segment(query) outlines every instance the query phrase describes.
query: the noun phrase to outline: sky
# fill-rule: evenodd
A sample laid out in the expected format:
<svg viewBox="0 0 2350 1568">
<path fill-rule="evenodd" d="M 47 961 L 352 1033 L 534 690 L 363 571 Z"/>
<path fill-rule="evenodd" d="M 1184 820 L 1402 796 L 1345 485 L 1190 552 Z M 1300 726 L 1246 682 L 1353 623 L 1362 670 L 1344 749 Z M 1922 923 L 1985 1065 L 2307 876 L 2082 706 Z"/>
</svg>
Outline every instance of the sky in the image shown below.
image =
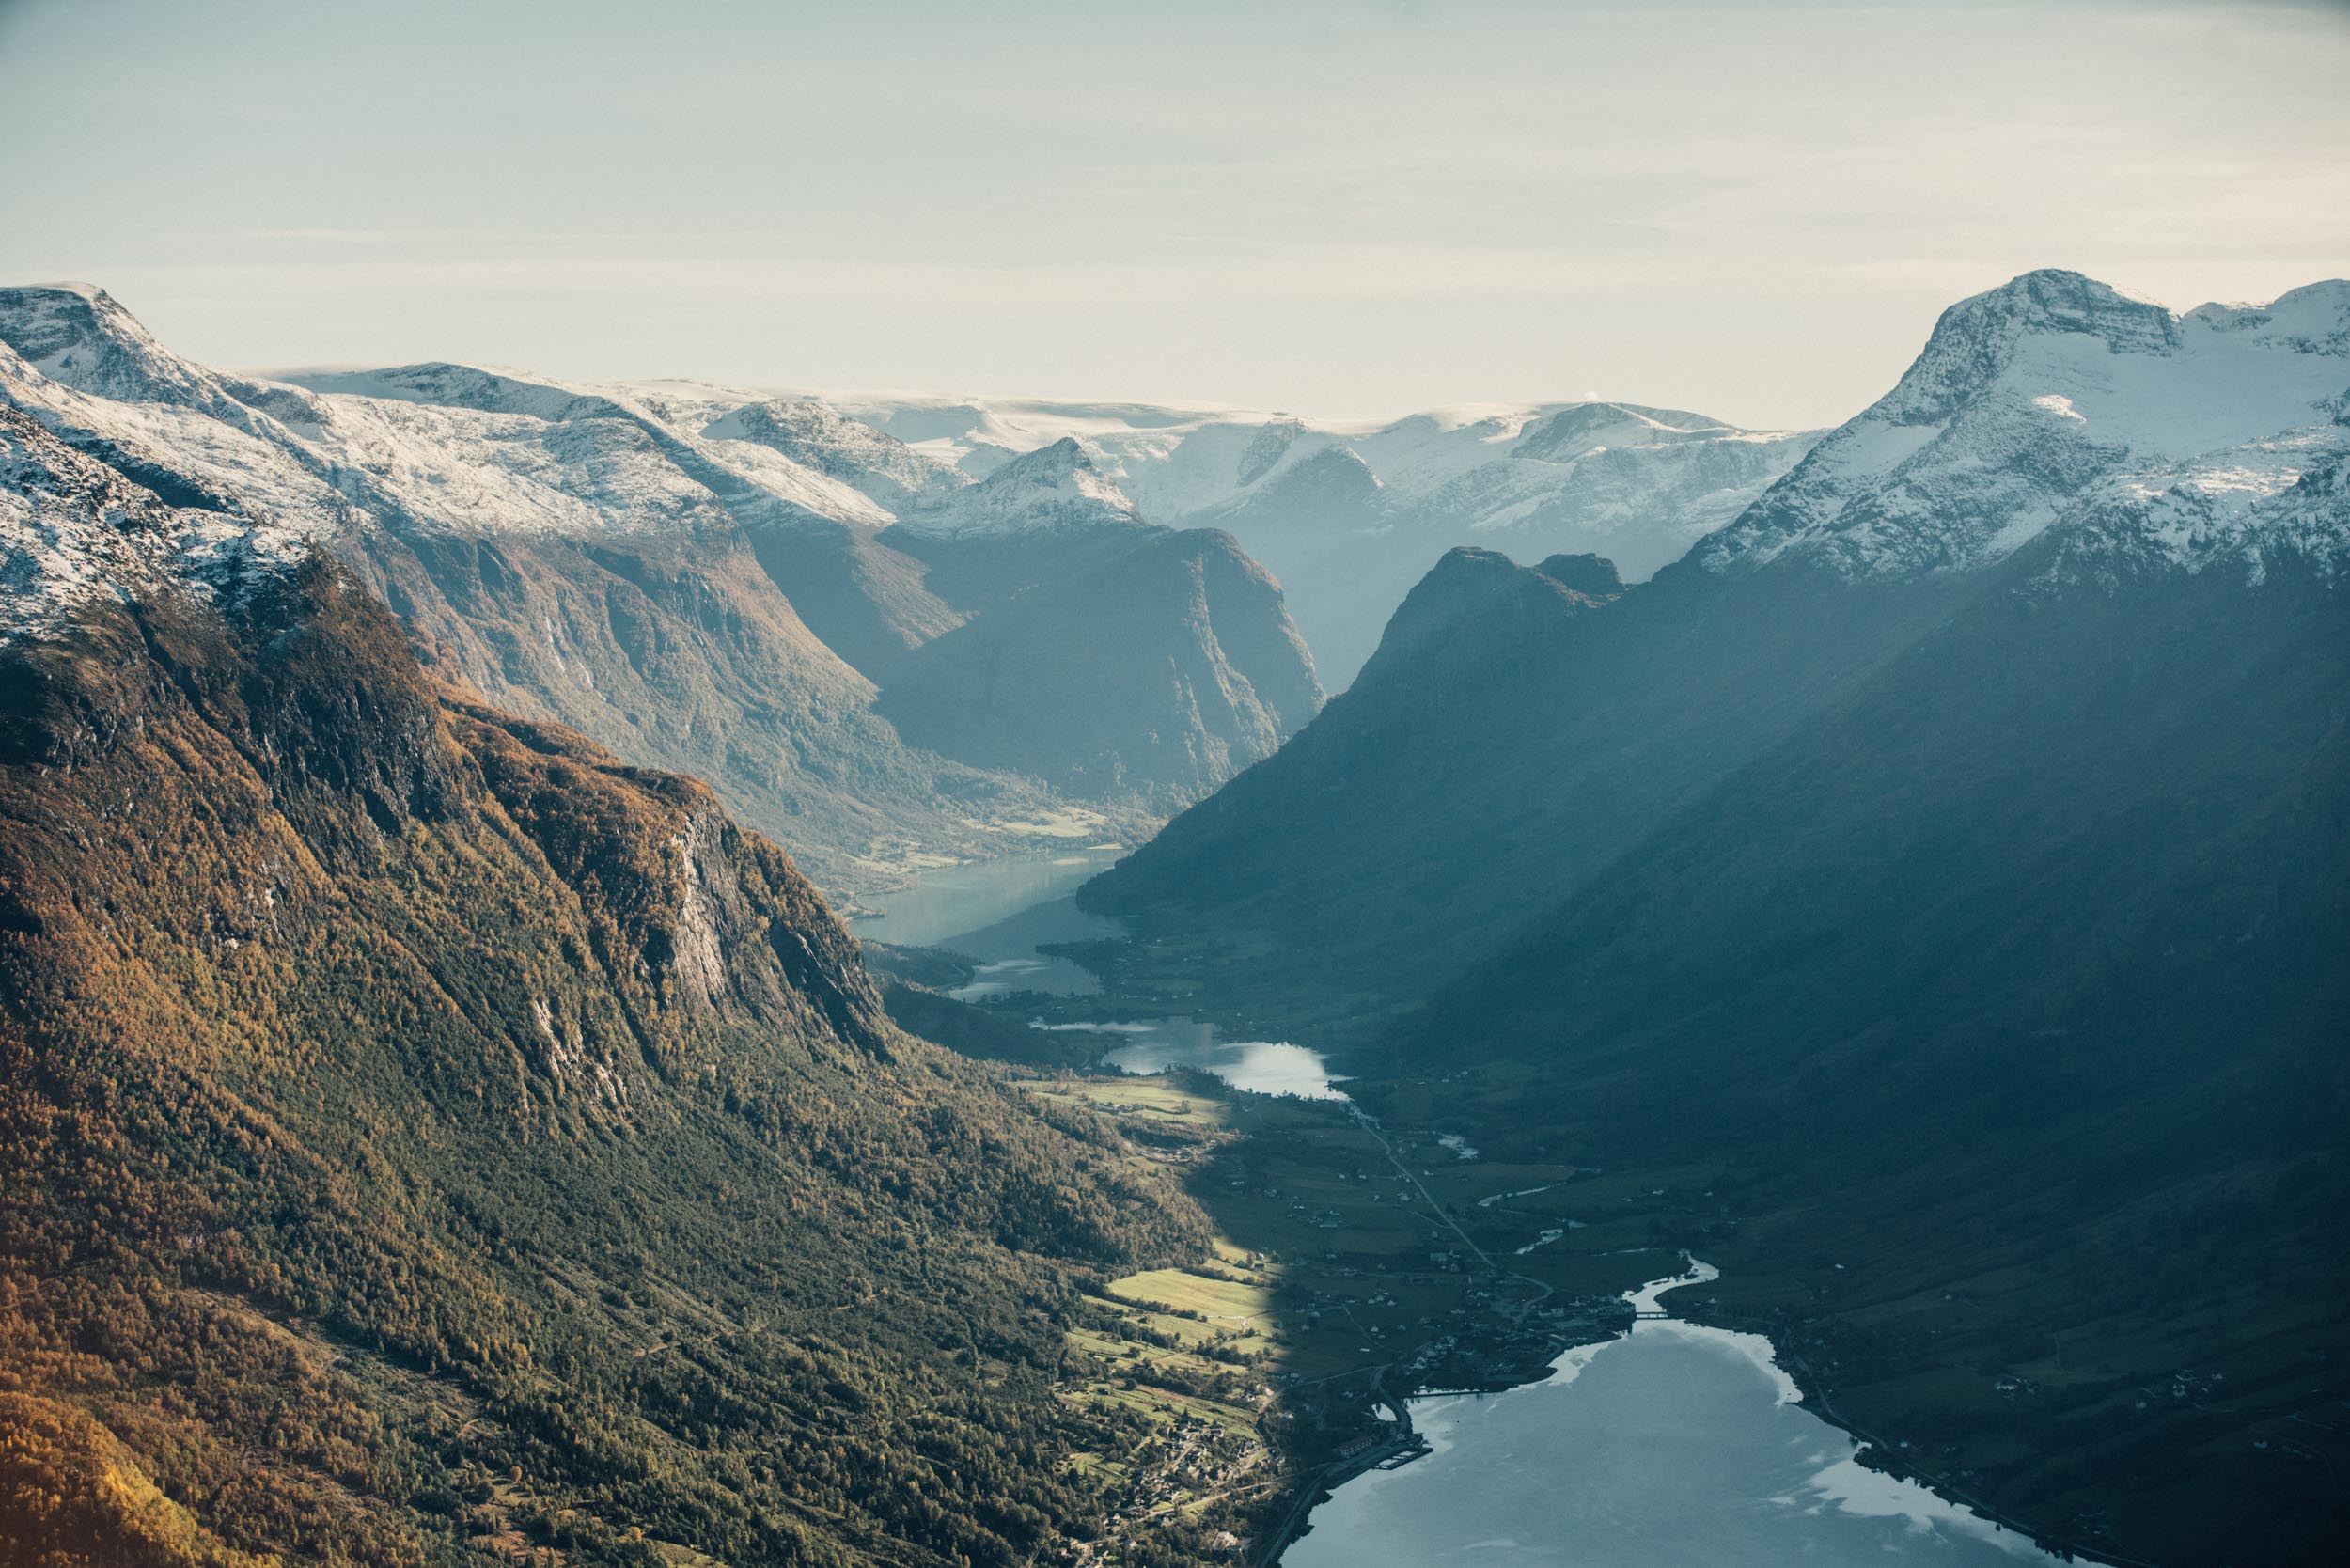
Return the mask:
<svg viewBox="0 0 2350 1568">
<path fill-rule="evenodd" d="M 2253 299 L 2350 270 L 2350 4 L 985 4 L 299 3 L 284 0 L 0 0 L 0 280 L 99 282 L 183 355 L 232 368 L 462 359 L 586 380 L 674 375 L 751 385 L 1205 401 L 1356 419 L 1457 402 L 1609 396 L 1781 429 L 1838 422 L 1889 386 L 1949 303 L 2037 266 L 2069 266 L 2171 306 Z"/>
</svg>

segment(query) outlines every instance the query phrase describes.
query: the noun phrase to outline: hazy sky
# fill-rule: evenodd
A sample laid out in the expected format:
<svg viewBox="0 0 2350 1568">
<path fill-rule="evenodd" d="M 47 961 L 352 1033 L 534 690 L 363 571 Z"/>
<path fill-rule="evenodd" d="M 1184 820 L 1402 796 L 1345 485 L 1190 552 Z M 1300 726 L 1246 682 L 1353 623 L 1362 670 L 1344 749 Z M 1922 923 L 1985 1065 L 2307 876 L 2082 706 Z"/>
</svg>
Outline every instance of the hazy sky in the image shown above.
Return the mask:
<svg viewBox="0 0 2350 1568">
<path fill-rule="evenodd" d="M 1355 417 L 1453 401 L 1602 393 L 1782 426 L 1837 421 L 1889 384 L 1945 304 L 2036 265 L 2072 266 L 2180 307 L 2350 274 L 2350 7 L 2331 6 L 1319 4 L 857 5 L 0 0 L 0 279 L 100 281 L 183 353 L 234 367 L 463 357 L 581 377 L 671 374 L 754 384 L 1214 400 Z"/>
</svg>

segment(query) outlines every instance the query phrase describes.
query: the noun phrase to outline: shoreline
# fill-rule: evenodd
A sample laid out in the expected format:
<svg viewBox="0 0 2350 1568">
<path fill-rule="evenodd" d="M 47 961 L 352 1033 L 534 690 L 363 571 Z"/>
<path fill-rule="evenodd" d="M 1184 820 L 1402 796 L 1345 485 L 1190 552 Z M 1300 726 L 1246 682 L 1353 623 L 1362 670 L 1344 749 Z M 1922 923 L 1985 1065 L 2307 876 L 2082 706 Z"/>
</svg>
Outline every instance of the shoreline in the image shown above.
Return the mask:
<svg viewBox="0 0 2350 1568">
<path fill-rule="evenodd" d="M 1389 1380 L 1427 1344 L 1417 1344 L 1378 1364 L 1370 1388 L 1347 1405 L 1359 1413 L 1386 1404 L 1397 1418 L 1386 1439 L 1351 1454 L 1299 1452 L 1308 1462 L 1294 1476 L 1298 1493 L 1261 1550 L 1250 1555 L 1260 1568 L 1271 1568 L 1289 1547 L 1313 1531 L 1313 1514 L 1342 1486 L 1377 1468 L 1402 1468 L 1431 1451 L 1413 1423 L 1409 1404 L 1415 1399 L 1489 1394 L 1542 1383 L 1567 1351 L 1610 1342 L 1630 1333 L 1628 1326 L 1600 1335 L 1546 1334 L 1543 1361 L 1522 1375 L 1390 1391 Z M 1965 1486 L 1899 1462 L 1900 1447 L 1841 1414 L 1796 1347 L 1778 1341 L 1787 1327 L 1745 1320 L 1700 1318 L 1674 1312 L 1652 1299 L 1656 1317 L 1759 1336 L 1768 1347 L 1771 1362 L 1794 1386 L 1797 1406 L 1851 1440 L 1861 1467 L 1915 1485 L 1941 1501 L 2048 1552 L 2121 1568 L 2156 1568 L 2142 1559 L 2066 1539 L 1975 1497 Z M 1113 1012 L 1212 1024 L 1221 1032 L 1262 1033 L 1268 1024 L 1261 1010 L 1220 1005 L 1210 995 L 1120 996 L 1114 988 L 1122 965 L 1094 942 L 1062 953 L 1094 975 L 1102 991 L 1045 1007 L 1055 1014 Z M 1400 1158 L 1380 1120 L 1343 1093 L 1347 1121 L 1375 1137 L 1387 1163 L 1430 1214 L 1496 1282 L 1512 1281 L 1510 1296 L 1478 1309 L 1484 1327 L 1523 1331 L 1525 1315 L 1555 1294 L 1557 1288 L 1505 1265 L 1476 1242 Z M 1693 1272 L 1649 1282 L 1619 1297 L 1627 1305 L 1645 1293 L 1657 1297 L 1707 1278 Z M 1149 1082 L 1161 1074 L 1131 1074 L 1106 1059 L 1107 1053 L 1076 1070 L 1086 1074 Z M 1333 1064 L 1351 1058 L 1360 1066 L 1362 1052 L 1339 1049 L 1325 1039 L 1308 1046 Z M 1236 1097 L 1254 1097 L 1255 1091 L 1223 1082 L 1221 1091 Z M 1276 1028 L 1300 1043 L 1317 1034 Z M 1260 1434 L 1277 1455 L 1287 1446 Z M 1210 1194 L 1202 1196 L 1213 1215 L 1219 1208 Z"/>
</svg>

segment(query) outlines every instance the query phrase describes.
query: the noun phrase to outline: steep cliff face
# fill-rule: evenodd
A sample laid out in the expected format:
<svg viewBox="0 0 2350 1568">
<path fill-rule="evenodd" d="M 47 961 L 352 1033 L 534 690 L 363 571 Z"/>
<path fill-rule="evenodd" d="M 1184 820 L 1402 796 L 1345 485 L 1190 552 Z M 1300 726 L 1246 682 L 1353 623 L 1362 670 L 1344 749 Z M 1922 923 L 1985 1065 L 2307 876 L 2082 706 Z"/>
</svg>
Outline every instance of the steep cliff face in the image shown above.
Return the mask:
<svg viewBox="0 0 2350 1568">
<path fill-rule="evenodd" d="M 926 563 L 885 543 L 876 532 L 855 525 L 813 518 L 752 530 L 748 541 L 761 567 L 774 581 L 791 585 L 791 604 L 826 646 L 878 687 L 895 678 L 915 651 L 964 622 L 969 617 L 932 589 Z"/>
<path fill-rule="evenodd" d="M 1060 1473 L 1073 1446 L 1113 1445 L 1049 1396 L 1074 1269 L 1155 1253 L 1191 1224 L 1182 1200 L 1136 1179 L 1086 1121 L 1051 1125 L 982 1074 L 890 1027 L 847 933 L 788 859 L 691 779 L 629 767 L 576 732 L 498 713 L 419 666 L 404 628 L 330 557 L 235 566 L 181 547 L 218 520 L 182 514 L 18 416 L 8 417 L 0 545 L 12 569 L 38 550 L 116 548 L 0 651 L 0 1539 L 28 1562 L 494 1562 L 523 1549 L 648 1568 L 682 1543 L 733 1562 L 1018 1561 L 1084 1526 L 1092 1506 Z"/>
<path fill-rule="evenodd" d="M 872 708 L 876 687 L 821 640 L 776 587 L 770 567 L 808 568 L 776 529 L 589 541 L 435 533 L 362 536 L 352 551 L 364 577 L 421 635 L 437 666 L 501 705 L 575 726 L 627 757 L 724 780 L 731 804 L 796 846 L 830 883 L 863 886 L 916 848 L 982 851 L 993 836 L 951 821 L 962 810 L 986 823 L 1050 811 L 1044 790 L 1019 776 L 983 774 L 909 745 Z M 890 624 L 876 616 L 876 643 Z"/>
<path fill-rule="evenodd" d="M 1148 529 L 1115 541 L 1083 572 L 1035 584 L 916 652 L 884 691 L 880 711 L 916 743 L 985 768 L 1017 756 L 1058 788 L 1081 798 L 1110 799 L 1136 793 L 1167 809 L 1196 799 L 1277 748 L 1317 711 L 1321 696 L 1309 656 L 1283 610 L 1278 587 L 1224 534 Z"/>
</svg>

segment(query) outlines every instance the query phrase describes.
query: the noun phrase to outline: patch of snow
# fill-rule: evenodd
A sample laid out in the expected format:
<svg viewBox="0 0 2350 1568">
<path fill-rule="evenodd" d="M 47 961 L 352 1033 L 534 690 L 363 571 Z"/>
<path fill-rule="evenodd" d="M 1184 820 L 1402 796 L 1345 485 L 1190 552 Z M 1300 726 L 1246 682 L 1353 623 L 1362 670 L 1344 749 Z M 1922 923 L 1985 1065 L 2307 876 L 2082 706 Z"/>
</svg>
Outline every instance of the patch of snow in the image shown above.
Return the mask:
<svg viewBox="0 0 2350 1568">
<path fill-rule="evenodd" d="M 2108 480 L 2185 493 L 2223 511 L 2228 492 L 2250 494 L 2295 477 L 2271 460 L 2232 457 L 2324 422 L 2350 390 L 2350 284 L 2328 282 L 2295 290 L 2266 307 L 2208 305 L 2178 317 L 2075 274 L 2030 274 L 1947 311 L 1922 353 L 1891 393 L 1824 439 L 1796 467 L 1697 550 L 1695 558 L 1714 572 L 1745 572 L 1794 557 L 1857 577 L 1978 569 L 2005 559 L 2086 506 L 2101 507 L 2108 526 L 2120 516 Z"/>
</svg>

